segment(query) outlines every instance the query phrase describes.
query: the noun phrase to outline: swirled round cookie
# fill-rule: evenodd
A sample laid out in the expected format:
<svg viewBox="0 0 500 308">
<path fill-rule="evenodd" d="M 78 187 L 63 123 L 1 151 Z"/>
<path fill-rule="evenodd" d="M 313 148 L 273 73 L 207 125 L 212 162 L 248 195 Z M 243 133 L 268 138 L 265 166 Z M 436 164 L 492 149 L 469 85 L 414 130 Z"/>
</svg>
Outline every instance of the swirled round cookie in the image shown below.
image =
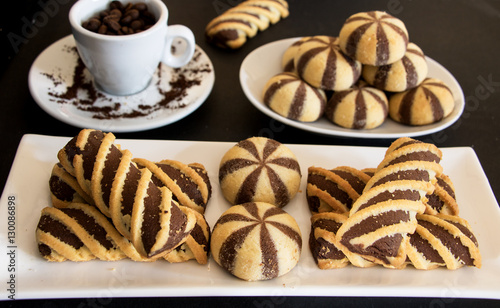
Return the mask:
<svg viewBox="0 0 500 308">
<path fill-rule="evenodd" d="M 219 181 L 222 192 L 225 198 L 233 205 L 254 201 L 258 201 L 270 203 L 280 207 L 285 206 L 297 193 L 300 185 L 301 173 L 297 159 L 291 150 L 282 144 L 272 139 L 261 137 L 251 137 L 238 143 L 226 152 L 221 160 L 219 170 Z"/>
<path fill-rule="evenodd" d="M 285 72 L 295 72 L 295 67 L 294 60 L 295 56 L 298 51 L 300 46 L 306 41 L 310 39 L 312 37 L 306 36 L 296 41 L 289 46 L 285 51 L 282 58 L 282 67 Z"/>
<path fill-rule="evenodd" d="M 414 43 L 409 43 L 405 54 L 403 58 L 391 64 L 380 66 L 363 65 L 362 75 L 365 81 L 381 90 L 393 92 L 402 92 L 417 86 L 427 77 L 428 67 L 424 54 L 420 48 Z"/>
<path fill-rule="evenodd" d="M 299 262 L 302 246 L 302 239 L 299 227 L 294 218 L 283 210 L 271 204 L 263 202 L 251 202 L 233 206 L 222 214 L 214 226 L 211 241 L 211 253 L 215 261 L 223 268 L 238 278 L 248 281 L 269 280 L 286 274 Z"/>
<path fill-rule="evenodd" d="M 363 64 L 377 66 L 389 64 L 401 59 L 404 56 L 409 40 L 408 32 L 403 22 L 399 19 L 385 12 L 377 11 L 371 11 L 357 13 L 349 17 L 345 22 L 339 33 L 339 43 L 340 47 L 344 53 Z"/>
<path fill-rule="evenodd" d="M 344 54 L 340 49 L 338 42 L 338 38 L 329 36 L 314 36 L 302 43 L 299 47 L 294 60 L 295 68 L 299 77 L 314 87 L 326 90 L 338 91 L 347 89 L 357 82 L 361 74 L 361 63 L 352 59 Z"/>
<path fill-rule="evenodd" d="M 357 129 L 372 129 L 381 125 L 387 117 L 388 111 L 388 101 L 384 92 L 378 89 L 369 86 L 364 82 L 360 81 L 357 85 L 347 90 L 335 92 L 327 103 L 325 110 L 325 117 L 341 127 Z"/>
<path fill-rule="evenodd" d="M 275 112 L 287 118 L 303 122 L 313 122 L 317 120 L 323 115 L 326 103 L 326 96 L 323 90 L 317 89 L 310 86 L 296 75 L 292 73 L 283 72 L 274 76 L 266 83 L 263 92 L 263 100 L 265 104 Z"/>
<path fill-rule="evenodd" d="M 434 123 L 440 121 L 452 113 L 455 103 L 453 94 L 447 85 L 441 80 L 434 78 L 426 78 L 420 85 L 407 91 L 394 94 L 389 98 L 389 114 L 392 119 L 398 122 L 409 125 L 424 125 Z"/>
</svg>

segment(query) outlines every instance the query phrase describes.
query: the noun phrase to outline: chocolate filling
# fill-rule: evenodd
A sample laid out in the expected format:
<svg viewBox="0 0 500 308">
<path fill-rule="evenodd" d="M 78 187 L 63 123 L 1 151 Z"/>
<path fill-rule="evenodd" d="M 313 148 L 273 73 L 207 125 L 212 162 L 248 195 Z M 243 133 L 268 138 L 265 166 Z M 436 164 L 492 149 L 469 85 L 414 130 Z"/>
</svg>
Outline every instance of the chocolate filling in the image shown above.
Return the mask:
<svg viewBox="0 0 500 308">
<path fill-rule="evenodd" d="M 107 239 L 107 231 L 101 226 L 97 223 L 93 217 L 89 216 L 84 212 L 82 210 L 70 208 L 65 208 L 60 210 L 70 217 L 76 220 L 79 225 L 84 229 L 97 241 L 107 250 L 114 248 L 114 244 Z"/>
<path fill-rule="evenodd" d="M 136 194 L 138 187 L 139 181 L 141 177 L 141 171 L 131 164 L 128 172 L 126 175 L 125 180 L 123 186 L 122 195 L 121 202 L 122 200 L 121 209 L 121 215 L 125 216 L 128 215 L 132 216 L 132 212 Z"/>
<path fill-rule="evenodd" d="M 156 238 L 158 233 L 161 229 L 160 220 L 160 206 L 162 199 L 162 195 L 160 190 L 151 181 L 148 186 L 147 192 L 147 196 L 144 200 L 144 211 L 142 214 L 143 218 L 142 227 L 142 231 L 141 238 L 146 252 L 150 257 L 151 250 L 153 246 L 156 242 Z M 171 220 L 175 219 L 172 212 L 172 216 Z"/>
<path fill-rule="evenodd" d="M 420 194 L 418 191 L 410 190 L 395 190 L 394 192 L 384 191 L 370 199 L 359 207 L 358 210 L 359 211 L 370 206 L 384 201 L 391 200 L 403 200 L 416 201 L 420 200 Z"/>
<path fill-rule="evenodd" d="M 441 242 L 449 251 L 454 257 L 458 259 L 466 265 L 471 266 L 474 264 L 474 260 L 471 256 L 468 248 L 460 243 L 460 241 L 457 241 L 455 237 L 442 227 L 427 221 L 419 220 L 419 224 L 425 228 L 437 238 L 441 241 Z"/>
<path fill-rule="evenodd" d="M 60 178 L 57 176 L 51 176 L 49 180 L 49 185 L 51 193 L 58 199 L 60 200 L 69 202 L 72 201 L 76 192 L 72 187 Z"/>
<path fill-rule="evenodd" d="M 326 192 L 341 203 L 345 205 L 351 209 L 353 201 L 345 191 L 336 183 L 332 181 L 321 175 L 315 174 L 309 174 L 307 182 L 313 185 Z"/>
<path fill-rule="evenodd" d="M 176 168 L 170 165 L 166 164 L 157 164 L 160 169 L 164 172 L 180 187 L 181 191 L 185 194 L 198 205 L 204 205 L 204 201 L 200 191 L 199 190 L 197 185 L 187 176 L 183 172 Z M 176 200 L 178 200 L 178 196 L 176 196 Z"/>
<path fill-rule="evenodd" d="M 392 173 L 378 180 L 373 186 L 374 187 L 381 185 L 388 182 L 399 181 L 403 180 L 422 181 L 429 182 L 430 178 L 429 177 L 429 173 L 425 170 L 414 169 L 410 170 L 403 170 Z"/>
<path fill-rule="evenodd" d="M 102 192 L 102 197 L 105 204 L 109 207 L 109 200 L 114 179 L 119 166 L 120 162 L 122 158 L 122 153 L 115 145 L 111 145 L 108 153 L 105 159 L 104 167 L 102 171 L 103 176 L 100 184 Z"/>
<path fill-rule="evenodd" d="M 77 250 L 84 246 L 83 242 L 62 223 L 54 219 L 48 215 L 42 215 L 38 224 L 37 228 L 42 231 L 50 234 L 66 244 L 70 245 Z"/>
<path fill-rule="evenodd" d="M 439 254 L 426 239 L 422 238 L 419 233 L 416 232 L 410 235 L 410 244 L 414 247 L 415 247 L 418 252 L 422 254 L 425 259 L 431 262 L 440 264 L 444 264 L 444 260 L 443 259 Z"/>
<path fill-rule="evenodd" d="M 389 163 L 388 166 L 394 165 L 402 162 L 413 161 L 423 161 L 439 163 L 441 158 L 437 155 L 429 151 L 416 151 L 403 155 L 402 155 L 396 158 Z"/>
</svg>

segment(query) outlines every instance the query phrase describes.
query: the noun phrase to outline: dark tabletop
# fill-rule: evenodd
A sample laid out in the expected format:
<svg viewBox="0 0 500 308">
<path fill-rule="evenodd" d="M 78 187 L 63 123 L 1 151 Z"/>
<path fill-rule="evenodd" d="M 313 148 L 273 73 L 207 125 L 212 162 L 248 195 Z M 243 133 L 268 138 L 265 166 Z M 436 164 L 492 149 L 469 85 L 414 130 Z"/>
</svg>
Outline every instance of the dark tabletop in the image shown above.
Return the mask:
<svg viewBox="0 0 500 308">
<path fill-rule="evenodd" d="M 410 34 L 410 40 L 420 46 L 427 55 L 440 63 L 454 75 L 463 89 L 466 103 L 464 113 L 457 123 L 438 133 L 416 138 L 433 142 L 440 147 L 466 146 L 475 149 L 497 199 L 500 193 L 500 62 L 497 57 L 500 47 L 500 2 L 495 0 L 471 1 L 432 0 L 420 1 L 411 0 L 353 1 L 316 0 L 312 1 L 290 0 L 290 16 L 250 40 L 240 50 L 228 51 L 211 46 L 205 41 L 204 30 L 206 24 L 224 10 L 240 2 L 231 0 L 171 0 L 166 2 L 170 10 L 169 24 L 185 24 L 193 30 L 198 44 L 208 55 L 213 63 L 216 76 L 215 86 L 205 103 L 197 110 L 182 120 L 164 127 L 136 133 L 116 133 L 117 138 L 208 141 L 238 141 L 256 135 L 265 135 L 284 143 L 367 146 L 387 146 L 394 140 L 386 139 L 365 139 L 345 138 L 315 134 L 287 126 L 276 131 L 276 122 L 258 110 L 248 101 L 240 87 L 238 75 L 241 61 L 254 49 L 267 43 L 284 38 L 322 34 L 336 36 L 346 18 L 358 11 L 383 10 L 403 20 Z M 25 134 L 39 134 L 59 136 L 74 136 L 80 129 L 63 123 L 51 117 L 36 104 L 29 92 L 27 78 L 31 64 L 40 53 L 54 42 L 71 33 L 67 16 L 73 0 L 28 1 L 16 1 L 12 10 L 2 10 L 2 33 L 3 53 L 0 92 L 1 97 L 0 132 L 2 148 L 0 152 L 0 185 L 3 189 L 21 137 Z M 44 301 L 43 306 L 108 307 L 150 305 L 196 306 L 203 305 L 220 307 L 225 306 L 275 307 L 352 306 L 358 307 L 379 306 L 396 307 L 498 306 L 499 301 L 470 299 L 441 298 L 333 298 L 326 297 L 266 297 L 256 298 L 238 297 L 216 298 L 82 299 Z M 41 301 L 25 301 L 21 304 L 41 305 Z M 35 24 L 27 25 L 34 17 Z"/>
</svg>

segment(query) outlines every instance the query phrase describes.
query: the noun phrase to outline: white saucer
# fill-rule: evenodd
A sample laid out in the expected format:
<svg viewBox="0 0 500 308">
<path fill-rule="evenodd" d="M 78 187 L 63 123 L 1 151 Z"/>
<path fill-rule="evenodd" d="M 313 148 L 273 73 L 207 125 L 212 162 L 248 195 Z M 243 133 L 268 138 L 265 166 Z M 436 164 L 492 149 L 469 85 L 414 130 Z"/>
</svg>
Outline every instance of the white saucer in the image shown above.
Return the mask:
<svg viewBox="0 0 500 308">
<path fill-rule="evenodd" d="M 61 98 L 57 96 L 68 92 L 69 88 L 73 85 L 75 68 L 80 67 L 78 63 L 79 57 L 75 47 L 75 42 L 72 35 L 68 35 L 49 46 L 36 58 L 30 70 L 28 79 L 30 91 L 34 99 L 42 109 L 55 118 L 68 124 L 83 128 L 91 128 L 115 132 L 131 132 L 157 128 L 178 121 L 195 111 L 207 98 L 213 88 L 215 77 L 213 65 L 207 55 L 200 47 L 196 46 L 195 54 L 190 63 L 179 69 L 173 69 L 161 64 L 155 73 L 149 86 L 143 91 L 137 94 L 126 96 L 114 96 L 100 91 L 94 88 L 89 72 L 83 67 L 82 75 L 91 89 L 96 90 L 96 98 L 88 99 L 88 92 L 79 86 L 77 93 Z M 181 88 L 171 86 L 170 82 L 184 78 L 192 83 L 185 91 L 175 91 Z M 85 101 L 90 101 L 92 105 L 84 105 Z"/>
<path fill-rule="evenodd" d="M 431 134 L 444 129 L 448 127 L 458 120 L 463 112 L 465 105 L 465 101 L 463 92 L 459 84 L 452 74 L 437 62 L 426 56 L 428 67 L 428 76 L 437 78 L 446 83 L 452 92 L 455 98 L 455 107 L 452 113 L 447 117 L 441 121 L 433 124 L 422 126 L 408 126 L 397 123 L 389 118 L 380 126 L 374 129 L 368 130 L 356 130 L 343 128 L 335 125 L 326 119 L 322 118 L 315 122 L 310 123 L 295 121 L 284 117 L 274 112 L 263 103 L 262 98 L 262 93 L 265 83 L 274 75 L 282 72 L 281 62 L 284 51 L 294 42 L 301 38 L 300 37 L 281 40 L 264 45 L 251 52 L 243 61 L 240 70 L 240 83 L 245 94 L 252 104 L 263 113 L 281 122 L 300 129 L 312 132 L 329 135 L 359 138 L 389 138 L 412 137 Z"/>
</svg>

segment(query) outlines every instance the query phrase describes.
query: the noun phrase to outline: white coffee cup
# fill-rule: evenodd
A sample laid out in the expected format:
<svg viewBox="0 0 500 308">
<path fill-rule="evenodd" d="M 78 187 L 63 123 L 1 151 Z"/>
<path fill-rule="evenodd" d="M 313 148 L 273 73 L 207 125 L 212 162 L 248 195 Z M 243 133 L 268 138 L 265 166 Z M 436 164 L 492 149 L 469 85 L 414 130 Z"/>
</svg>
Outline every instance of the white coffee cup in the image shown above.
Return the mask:
<svg viewBox="0 0 500 308">
<path fill-rule="evenodd" d="M 165 4 L 159 0 L 123 0 L 123 4 L 130 3 L 143 2 L 147 4 L 149 11 L 156 17 L 157 21 L 152 27 L 139 33 L 123 35 L 109 35 L 96 33 L 82 27 L 82 23 L 102 11 L 108 9 L 110 0 L 79 0 L 70 8 L 69 19 L 78 52 L 84 64 L 91 74 L 98 89 L 113 95 L 129 95 L 137 93 L 143 90 L 148 86 L 157 68 L 161 61 L 168 66 L 176 68 L 187 64 L 193 56 L 195 47 L 195 39 L 191 30 L 183 25 L 167 25 L 168 15 L 168 10 Z M 180 38 L 185 42 L 185 47 L 180 51 L 172 52 L 173 41 Z"/>
</svg>

